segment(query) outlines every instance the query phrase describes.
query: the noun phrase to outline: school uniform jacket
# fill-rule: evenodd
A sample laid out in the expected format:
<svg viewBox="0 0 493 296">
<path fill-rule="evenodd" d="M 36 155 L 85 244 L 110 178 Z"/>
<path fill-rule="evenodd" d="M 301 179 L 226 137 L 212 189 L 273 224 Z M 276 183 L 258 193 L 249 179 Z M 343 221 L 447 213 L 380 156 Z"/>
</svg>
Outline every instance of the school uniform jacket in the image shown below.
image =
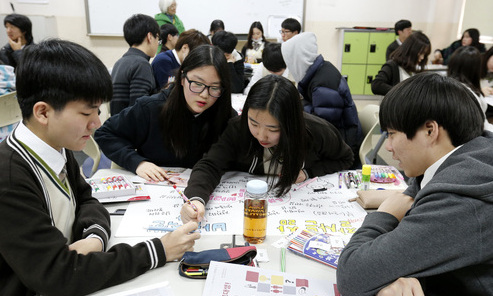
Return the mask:
<svg viewBox="0 0 493 296">
<path fill-rule="evenodd" d="M 493 133 L 486 132 L 458 148 L 440 165 L 429 182 L 421 188 L 422 176 L 410 180 L 410 185 L 404 193 L 415 199 L 412 206 L 400 222 L 392 215 L 384 212 L 374 212 L 367 215 L 361 227 L 352 237 L 340 256 L 337 272 L 338 290 L 345 296 L 357 295 L 361 296 L 374 295 L 381 289 L 401 277 L 413 277 L 418 278 L 426 295 L 493 295 L 493 155 L 491 151 L 493 144 Z"/>
<path fill-rule="evenodd" d="M 400 81 L 399 65 L 393 60 L 388 60 L 382 67 L 379 71 L 374 80 L 372 81 L 371 86 L 372 92 L 376 95 L 385 95 L 391 90 L 393 86 L 397 85 Z"/>
<path fill-rule="evenodd" d="M 78 255 L 76 251 L 69 251 L 68 246 L 69 242 L 54 224 L 48 200 L 49 196 L 39 170 L 40 162 L 16 139 L 14 131 L 0 146 L 0 209 L 0 295 L 84 295 L 129 280 L 151 269 L 164 265 L 166 261 L 165 251 L 160 240 L 156 238 L 131 247 L 124 244 L 114 246 L 106 252 L 96 252 L 85 255 Z M 80 175 L 78 165 L 71 151 L 67 151 L 67 178 L 74 196 L 76 205 L 72 234 L 74 241 L 96 235 L 101 238 L 106 246 L 110 235 L 110 225 L 109 214 L 103 206 L 91 196 L 91 188 Z"/>
<path fill-rule="evenodd" d="M 158 91 L 169 82 L 174 81 L 174 77 L 176 76 L 176 72 L 180 66 L 180 64 L 176 58 L 174 54 L 175 50 L 167 50 L 169 51 L 162 52 L 156 55 L 151 64 Z"/>
<path fill-rule="evenodd" d="M 211 194 L 219 183 L 222 176 L 226 171 L 240 171 L 258 175 L 265 175 L 263 161 L 263 148 L 255 155 L 249 155 L 249 143 L 241 143 L 240 138 L 240 116 L 230 120 L 229 124 L 217 143 L 213 145 L 205 157 L 194 166 L 188 185 L 184 193 L 189 197 L 199 197 L 207 203 Z M 349 168 L 353 162 L 353 154 L 349 146 L 345 143 L 337 129 L 332 125 L 324 120 L 310 114 L 304 113 L 306 128 L 308 134 L 307 141 L 308 145 L 303 168 L 310 178 L 324 175 Z"/>
</svg>

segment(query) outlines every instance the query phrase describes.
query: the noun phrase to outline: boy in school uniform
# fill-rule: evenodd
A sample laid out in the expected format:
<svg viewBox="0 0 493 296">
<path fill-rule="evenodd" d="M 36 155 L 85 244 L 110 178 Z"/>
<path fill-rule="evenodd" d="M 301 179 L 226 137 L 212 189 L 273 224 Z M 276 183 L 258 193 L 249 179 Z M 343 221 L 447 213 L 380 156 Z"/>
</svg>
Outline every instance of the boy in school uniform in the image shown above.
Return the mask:
<svg viewBox="0 0 493 296">
<path fill-rule="evenodd" d="M 301 25 L 298 20 L 297 20 L 293 18 L 286 18 L 281 24 L 281 28 L 280 32 L 283 43 L 284 42 L 290 39 L 301 32 Z"/>
<path fill-rule="evenodd" d="M 237 37 L 233 33 L 223 30 L 215 33 L 212 37 L 212 44 L 218 47 L 223 51 L 227 61 L 228 67 L 230 72 L 231 82 L 231 93 L 242 93 L 245 87 L 244 64 L 245 60 L 243 56 L 235 48 L 238 42 Z"/>
<path fill-rule="evenodd" d="M 0 240 L 0 295 L 84 295 L 129 280 L 149 270 L 162 266 L 168 261 L 179 259 L 185 251 L 193 250 L 194 241 L 201 235 L 190 232 L 198 228 L 196 223 L 187 224 L 160 238 L 154 238 L 131 247 L 125 244 L 116 245 L 106 251 L 110 234 L 110 221 L 108 212 L 91 194 L 91 188 L 80 175 L 79 167 L 71 150 L 82 150 L 93 131 L 100 126 L 98 109 L 102 102 L 110 100 L 112 93 L 111 81 L 107 69 L 95 55 L 81 46 L 67 41 L 49 40 L 27 47 L 17 70 L 17 94 L 23 118 L 17 127 L 0 146 Z"/>
<path fill-rule="evenodd" d="M 137 98 L 155 93 L 156 88 L 156 84 L 151 65 L 149 62 L 150 58 L 155 56 L 160 42 L 159 37 L 160 29 L 157 23 L 152 17 L 141 14 L 135 14 L 126 20 L 123 28 L 125 41 L 129 44 L 130 48 L 115 64 L 111 72 L 113 87 L 113 98 L 110 103 L 110 111 L 111 115 L 117 114 L 125 108 L 134 104 Z"/>
<path fill-rule="evenodd" d="M 394 29 L 397 36 L 396 40 L 395 40 L 387 47 L 386 54 L 386 60 L 387 62 L 390 58 L 391 53 L 395 51 L 412 33 L 412 25 L 410 21 L 408 20 L 399 20 L 399 21 L 395 23 Z"/>
<path fill-rule="evenodd" d="M 369 213 L 340 256 L 337 273 L 338 288 L 342 295 L 374 295 L 383 288 L 399 285 L 414 278 L 420 280 L 406 287 L 421 286 L 425 295 L 493 295 L 493 220 L 491 216 L 493 209 L 493 133 L 483 130 L 484 116 L 476 99 L 466 87 L 452 78 L 430 73 L 421 73 L 401 82 L 386 95 L 381 104 L 379 118 L 382 129 L 389 133 L 386 149 L 392 152 L 407 176 L 411 177 L 408 189 L 403 193 L 387 198 L 376 212 Z"/>
</svg>

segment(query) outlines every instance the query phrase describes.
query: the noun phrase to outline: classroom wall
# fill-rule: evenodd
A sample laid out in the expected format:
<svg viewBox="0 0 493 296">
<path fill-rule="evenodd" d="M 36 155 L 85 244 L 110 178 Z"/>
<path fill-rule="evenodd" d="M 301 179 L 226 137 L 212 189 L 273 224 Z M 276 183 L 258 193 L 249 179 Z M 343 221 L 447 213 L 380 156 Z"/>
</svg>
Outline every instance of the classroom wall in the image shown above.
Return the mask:
<svg viewBox="0 0 493 296">
<path fill-rule="evenodd" d="M 396 20 L 403 18 L 412 20 L 414 29 L 421 30 L 432 40 L 433 49 L 447 47 L 452 41 L 456 40 L 462 6 L 465 0 L 375 0 L 371 1 L 363 0 L 305 0 L 305 19 L 304 30 L 314 32 L 318 37 L 319 52 L 328 60 L 332 61 L 335 65 L 339 64 L 341 45 L 337 27 L 367 26 L 374 27 L 393 27 Z M 16 12 L 30 16 L 44 16 L 50 19 L 45 34 L 34 36 L 37 41 L 45 37 L 57 37 L 74 41 L 88 48 L 101 58 L 107 67 L 111 67 L 126 51 L 128 46 L 122 37 L 87 37 L 86 17 L 84 0 L 50 0 L 48 4 L 30 4 L 13 2 L 15 6 Z M 12 12 L 8 1 L 0 1 L 0 15 L 4 15 Z M 209 23 L 214 17 L 209 15 L 204 18 L 204 22 Z M 1 34 L 0 42 L 5 43 L 5 34 Z M 107 17 L 111 18 L 112 13 L 110 10 Z M 477 1 L 492 1 L 490 0 L 474 0 Z M 178 2 L 193 0 L 178 0 Z M 180 15 L 179 5 L 177 14 Z M 158 9 L 156 0 L 156 14 Z"/>
</svg>

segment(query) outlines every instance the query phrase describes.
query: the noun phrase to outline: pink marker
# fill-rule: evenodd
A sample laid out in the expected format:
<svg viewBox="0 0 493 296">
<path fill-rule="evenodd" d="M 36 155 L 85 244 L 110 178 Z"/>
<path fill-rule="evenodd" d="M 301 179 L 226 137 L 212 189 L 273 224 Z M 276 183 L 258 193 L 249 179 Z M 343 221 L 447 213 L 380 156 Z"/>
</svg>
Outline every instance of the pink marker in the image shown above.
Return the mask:
<svg viewBox="0 0 493 296">
<path fill-rule="evenodd" d="M 195 211 L 197 212 L 198 210 L 196 206 L 190 202 L 190 200 L 186 197 L 182 191 L 178 189 L 176 185 L 173 185 L 173 188 L 178 192 L 185 202 L 189 204 L 194 210 Z"/>
</svg>

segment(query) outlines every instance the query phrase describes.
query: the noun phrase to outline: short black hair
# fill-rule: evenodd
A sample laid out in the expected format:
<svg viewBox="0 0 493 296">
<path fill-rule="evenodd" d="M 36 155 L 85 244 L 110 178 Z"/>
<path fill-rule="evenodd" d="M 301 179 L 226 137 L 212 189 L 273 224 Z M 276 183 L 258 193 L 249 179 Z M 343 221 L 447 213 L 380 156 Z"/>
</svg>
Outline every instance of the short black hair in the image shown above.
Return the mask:
<svg viewBox="0 0 493 296">
<path fill-rule="evenodd" d="M 147 15 L 141 14 L 135 14 L 128 18 L 125 22 L 123 27 L 124 37 L 129 46 L 139 45 L 143 42 L 149 32 L 155 37 L 158 37 L 160 30 L 159 26 L 155 20 L 155 19 Z"/>
<path fill-rule="evenodd" d="M 225 30 L 225 26 L 223 21 L 218 19 L 215 20 L 211 22 L 209 31 L 210 33 L 214 33 L 221 30 Z"/>
<path fill-rule="evenodd" d="M 25 36 L 27 46 L 33 42 L 32 28 L 32 24 L 29 18 L 26 16 L 19 14 L 17 14 L 13 13 L 15 14 L 10 14 L 5 17 L 4 20 L 4 27 L 8 23 L 17 27 L 18 27 Z"/>
<path fill-rule="evenodd" d="M 216 33 L 215 33 L 212 38 L 212 44 L 218 47 L 226 53 L 228 53 L 228 54 L 232 53 L 236 46 L 238 42 L 238 40 L 236 36 L 232 33 L 227 31 L 220 31 Z"/>
<path fill-rule="evenodd" d="M 166 23 L 167 24 L 163 24 L 160 28 L 160 39 L 163 40 L 163 44 L 166 43 L 167 39 L 167 36 L 170 35 L 175 36 L 179 34 L 178 30 L 177 29 L 174 25 Z"/>
<path fill-rule="evenodd" d="M 301 25 L 299 21 L 293 18 L 288 18 L 284 20 L 281 25 L 282 28 L 290 30 L 291 32 L 295 32 L 296 30 L 299 34 L 301 31 Z"/>
<path fill-rule="evenodd" d="M 379 119 L 382 130 L 391 129 L 405 133 L 408 139 L 414 138 L 417 130 L 429 120 L 434 120 L 447 131 L 453 146 L 457 147 L 481 135 L 484 128 L 484 115 L 476 98 L 463 84 L 452 78 L 435 73 L 424 72 L 413 76 L 396 85 L 385 96 L 380 106 Z"/>
<path fill-rule="evenodd" d="M 32 116 L 33 108 L 37 102 L 44 101 L 58 111 L 63 109 L 68 102 L 82 100 L 92 105 L 109 101 L 112 97 L 112 84 L 109 72 L 102 62 L 91 52 L 82 46 L 72 42 L 56 39 L 48 39 L 38 44 L 34 44 L 25 48 L 19 64 L 16 70 L 16 82 L 17 96 L 23 118 L 28 119 Z"/>
<path fill-rule="evenodd" d="M 281 47 L 281 43 L 276 43 L 272 42 L 266 44 L 262 53 L 262 60 L 264 67 L 268 70 L 272 72 L 278 72 L 287 68 L 284 60 L 282 56 Z"/>
<path fill-rule="evenodd" d="M 408 20 L 404 20 L 404 19 L 396 22 L 394 28 L 396 36 L 397 34 L 398 36 L 398 31 L 403 31 L 404 29 L 412 27 L 412 25 L 410 21 Z"/>
<path fill-rule="evenodd" d="M 480 84 L 481 60 L 481 55 L 480 51 L 476 48 L 472 46 L 462 46 L 455 50 L 450 59 L 447 66 L 447 76 L 454 78 L 468 86 L 478 96 L 483 96 Z"/>
</svg>

